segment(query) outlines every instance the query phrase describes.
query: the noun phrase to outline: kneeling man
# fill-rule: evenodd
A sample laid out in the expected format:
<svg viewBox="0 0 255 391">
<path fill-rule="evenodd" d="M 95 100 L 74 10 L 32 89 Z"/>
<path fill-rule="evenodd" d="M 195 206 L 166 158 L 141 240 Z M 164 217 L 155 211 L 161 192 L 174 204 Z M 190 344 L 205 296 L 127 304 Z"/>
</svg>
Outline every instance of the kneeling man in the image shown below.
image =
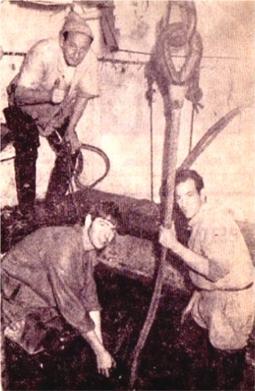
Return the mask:
<svg viewBox="0 0 255 391">
<path fill-rule="evenodd" d="M 118 207 L 113 202 L 103 202 L 98 205 L 86 216 L 84 225 L 53 227 L 47 227 L 41 228 L 26 237 L 14 246 L 5 256 L 2 263 L 2 309 L 4 332 L 5 336 L 18 344 L 30 354 L 35 354 L 44 350 L 44 331 L 56 324 L 56 319 L 63 317 L 67 323 L 77 330 L 90 345 L 96 355 L 98 372 L 108 377 L 109 371 L 115 364 L 114 360 L 104 346 L 101 330 L 100 309 L 95 282 L 93 276 L 93 265 L 96 251 L 105 248 L 114 238 L 119 217 Z"/>
<path fill-rule="evenodd" d="M 207 337 L 209 341 L 207 355 L 214 359 L 209 364 L 209 371 L 216 369 L 217 375 L 211 377 L 218 382 L 217 386 L 223 389 L 236 389 L 237 384 L 242 378 L 242 370 L 244 363 L 245 348 L 253 328 L 254 318 L 253 266 L 248 249 L 239 228 L 230 213 L 211 206 L 206 201 L 203 179 L 195 170 L 184 170 L 177 173 L 175 187 L 175 201 L 180 210 L 187 220 L 191 233 L 187 248 L 177 240 L 173 231 L 162 227 L 160 234 L 160 243 L 178 255 L 189 268 L 189 275 L 194 287 L 194 293 L 184 313 L 186 319 L 187 333 L 196 355 L 203 342 L 202 337 L 206 333 L 202 330 L 207 330 Z M 195 348 L 195 335 L 198 335 L 197 344 Z M 199 365 L 204 365 L 203 358 Z M 187 314 L 191 315 L 189 320 Z M 191 347 L 186 350 L 191 351 Z"/>
</svg>

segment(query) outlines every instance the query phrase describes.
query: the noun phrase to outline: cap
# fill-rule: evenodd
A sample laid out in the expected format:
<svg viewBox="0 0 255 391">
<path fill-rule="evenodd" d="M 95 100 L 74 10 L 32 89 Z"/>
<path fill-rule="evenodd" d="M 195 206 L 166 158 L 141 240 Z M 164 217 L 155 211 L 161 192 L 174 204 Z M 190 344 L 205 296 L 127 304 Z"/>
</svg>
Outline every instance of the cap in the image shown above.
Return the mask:
<svg viewBox="0 0 255 391">
<path fill-rule="evenodd" d="M 87 24 L 84 18 L 83 18 L 77 13 L 73 11 L 72 11 L 66 16 L 64 24 L 61 31 L 62 33 L 69 32 L 75 32 L 82 33 L 88 36 L 93 40 L 94 38 L 93 34 L 90 28 Z"/>
</svg>

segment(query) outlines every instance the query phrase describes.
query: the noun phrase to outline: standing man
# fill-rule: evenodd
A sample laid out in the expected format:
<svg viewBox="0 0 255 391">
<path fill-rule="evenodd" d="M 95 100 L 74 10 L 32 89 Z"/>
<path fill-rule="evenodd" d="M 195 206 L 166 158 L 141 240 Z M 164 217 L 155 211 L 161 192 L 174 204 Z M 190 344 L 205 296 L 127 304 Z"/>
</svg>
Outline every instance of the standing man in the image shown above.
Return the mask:
<svg viewBox="0 0 255 391">
<path fill-rule="evenodd" d="M 69 182 L 73 172 L 80 145 L 75 128 L 84 111 L 89 100 L 98 95 L 97 86 L 96 57 L 90 49 L 93 38 L 92 32 L 84 19 L 74 12 L 70 12 L 67 17 L 57 39 L 50 38 L 42 40 L 35 44 L 28 52 L 18 74 L 7 88 L 9 99 L 9 106 L 4 110 L 8 126 L 14 133 L 14 145 L 16 153 L 15 162 L 15 173 L 18 201 L 21 212 L 26 213 L 28 209 L 32 209 L 36 195 L 36 167 L 37 151 L 39 144 L 39 133 L 47 138 L 50 145 L 57 155 L 55 163 L 47 190 L 46 199 L 48 203 L 61 200 L 67 191 Z"/>
<path fill-rule="evenodd" d="M 102 202 L 86 217 L 84 226 L 63 227 L 46 227 L 39 229 L 26 237 L 18 243 L 7 253 L 2 262 L 2 312 L 4 333 L 5 337 L 17 343 L 29 354 L 37 354 L 46 348 L 51 330 L 57 330 L 62 331 L 63 319 L 82 335 L 81 336 L 88 342 L 96 355 L 98 372 L 108 377 L 110 369 L 116 364 L 104 345 L 101 330 L 100 308 L 93 273 L 94 253 L 105 248 L 114 238 L 119 218 L 119 211 L 116 205 L 111 202 Z"/>
<path fill-rule="evenodd" d="M 232 218 L 230 214 L 211 207 L 206 202 L 203 179 L 195 170 L 184 170 L 177 173 L 176 180 L 175 197 L 177 205 L 188 221 L 191 233 L 187 248 L 180 243 L 176 238 L 173 230 L 162 228 L 160 234 L 160 243 L 175 253 L 185 262 L 189 269 L 189 274 L 195 289 L 192 297 L 183 314 L 185 321 L 190 347 L 186 346 L 186 351 L 196 354 L 209 336 L 209 342 L 204 362 L 199 362 L 200 371 L 194 367 L 194 360 L 190 359 L 190 366 L 186 369 L 195 376 L 204 376 L 207 383 L 216 380 L 216 386 L 222 389 L 235 389 L 241 380 L 244 361 L 245 348 L 253 326 L 254 318 L 253 265 L 246 245 L 239 228 Z M 205 372 L 203 367 L 205 360 L 209 359 L 208 367 L 209 371 Z M 185 342 L 185 330 L 181 336 Z M 200 387 L 203 380 L 200 377 Z M 188 320 L 188 314 L 192 315 Z"/>
</svg>

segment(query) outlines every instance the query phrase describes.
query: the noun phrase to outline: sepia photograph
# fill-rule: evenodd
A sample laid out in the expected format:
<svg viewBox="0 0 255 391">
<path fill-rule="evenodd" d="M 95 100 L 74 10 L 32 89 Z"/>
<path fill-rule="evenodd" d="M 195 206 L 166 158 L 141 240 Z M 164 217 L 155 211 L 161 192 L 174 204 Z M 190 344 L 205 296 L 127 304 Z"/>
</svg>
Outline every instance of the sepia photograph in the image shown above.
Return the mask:
<svg viewBox="0 0 255 391">
<path fill-rule="evenodd" d="M 74 390 L 181 390 L 254 391 L 255 385 L 255 98 L 255 0 L 0 0 L 0 109 L 1 143 L 0 148 L 1 247 L 1 391 Z"/>
</svg>

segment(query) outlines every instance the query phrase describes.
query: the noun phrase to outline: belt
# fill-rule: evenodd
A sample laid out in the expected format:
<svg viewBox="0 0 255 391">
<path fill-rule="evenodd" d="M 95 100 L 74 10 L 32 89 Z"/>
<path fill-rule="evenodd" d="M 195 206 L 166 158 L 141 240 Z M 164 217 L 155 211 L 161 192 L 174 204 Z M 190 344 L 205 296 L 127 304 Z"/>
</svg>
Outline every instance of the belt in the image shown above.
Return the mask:
<svg viewBox="0 0 255 391">
<path fill-rule="evenodd" d="M 252 282 L 250 283 L 244 287 L 240 288 L 220 288 L 211 290 L 207 289 L 196 288 L 197 291 L 207 291 L 211 292 L 218 291 L 223 291 L 236 292 L 246 290 L 252 287 L 254 283 Z"/>
</svg>

